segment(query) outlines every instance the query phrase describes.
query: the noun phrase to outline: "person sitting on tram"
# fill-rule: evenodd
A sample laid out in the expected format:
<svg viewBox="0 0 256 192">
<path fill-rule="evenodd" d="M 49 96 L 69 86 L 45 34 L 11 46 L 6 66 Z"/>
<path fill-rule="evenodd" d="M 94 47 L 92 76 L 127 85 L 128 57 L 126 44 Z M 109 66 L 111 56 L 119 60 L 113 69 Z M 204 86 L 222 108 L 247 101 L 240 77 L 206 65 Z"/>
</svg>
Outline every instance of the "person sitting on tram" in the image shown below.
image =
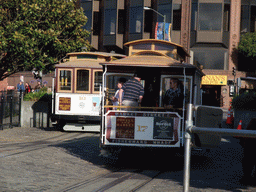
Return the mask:
<svg viewBox="0 0 256 192">
<path fill-rule="evenodd" d="M 121 100 L 123 97 L 123 93 L 119 97 L 120 90 L 120 88 L 121 90 L 123 85 L 126 81 L 126 80 L 125 78 L 121 78 L 118 80 L 117 87 L 118 89 L 117 90 L 114 95 L 114 96 L 111 97 L 111 99 L 113 106 L 118 106 L 119 104 L 119 98 L 121 96 Z M 112 108 L 115 110 L 118 108 Z"/>
<path fill-rule="evenodd" d="M 164 107 L 168 109 L 177 108 L 182 108 L 183 106 L 184 93 L 183 90 L 184 89 L 183 86 L 182 82 L 179 79 L 175 78 L 171 78 L 170 83 L 170 89 L 167 90 L 164 96 L 163 101 Z"/>
</svg>

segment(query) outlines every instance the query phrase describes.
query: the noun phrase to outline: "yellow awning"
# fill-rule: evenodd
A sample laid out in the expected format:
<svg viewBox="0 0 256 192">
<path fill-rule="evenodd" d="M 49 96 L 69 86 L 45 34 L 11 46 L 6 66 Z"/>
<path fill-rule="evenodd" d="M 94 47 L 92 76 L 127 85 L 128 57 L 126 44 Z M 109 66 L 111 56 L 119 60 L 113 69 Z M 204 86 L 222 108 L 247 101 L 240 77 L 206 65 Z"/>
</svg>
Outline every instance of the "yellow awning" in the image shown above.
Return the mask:
<svg viewBox="0 0 256 192">
<path fill-rule="evenodd" d="M 202 83 L 200 84 L 205 85 L 227 85 L 227 76 L 223 75 L 207 75 L 202 77 Z"/>
</svg>

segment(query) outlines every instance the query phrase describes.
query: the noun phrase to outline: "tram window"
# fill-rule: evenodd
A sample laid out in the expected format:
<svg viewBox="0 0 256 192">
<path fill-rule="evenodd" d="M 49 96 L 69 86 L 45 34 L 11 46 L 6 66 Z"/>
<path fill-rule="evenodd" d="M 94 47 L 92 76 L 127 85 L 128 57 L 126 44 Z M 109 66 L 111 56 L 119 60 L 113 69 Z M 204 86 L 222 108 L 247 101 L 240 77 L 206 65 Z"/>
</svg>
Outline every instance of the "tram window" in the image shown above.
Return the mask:
<svg viewBox="0 0 256 192">
<path fill-rule="evenodd" d="M 67 70 L 60 70 L 59 80 L 59 84 L 60 90 L 64 90 L 71 91 L 71 71 Z"/>
<path fill-rule="evenodd" d="M 102 84 L 102 78 L 103 72 L 101 71 L 96 71 L 94 74 L 94 91 L 96 92 L 100 91 L 100 87 Z"/>
<path fill-rule="evenodd" d="M 126 79 L 126 81 L 130 79 L 131 78 L 133 74 L 124 74 L 120 75 L 117 74 L 113 75 L 108 75 L 107 78 L 107 88 L 109 97 L 114 95 L 115 92 L 117 88 L 117 84 L 120 78 L 122 78 Z"/>
<path fill-rule="evenodd" d="M 151 50 L 151 44 L 150 43 L 147 43 L 143 44 L 139 44 L 133 45 L 133 49 L 140 50 Z"/>
<path fill-rule="evenodd" d="M 162 95 L 161 93 L 162 100 L 166 92 L 170 87 L 170 79 L 173 78 L 178 78 L 182 83 L 183 86 L 184 84 L 184 79 L 183 77 L 171 76 L 166 76 L 162 77 Z M 187 77 L 185 85 L 185 101 L 186 103 L 191 102 L 192 97 L 191 94 L 192 85 L 191 82 L 191 78 L 189 77 Z M 161 102 L 163 105 L 162 101 Z"/>
<path fill-rule="evenodd" d="M 77 70 L 77 78 L 76 91 L 89 91 L 89 70 L 85 70 L 79 69 L 81 70 Z"/>
<path fill-rule="evenodd" d="M 174 50 L 174 46 L 159 44 L 155 44 L 155 50 L 160 50 L 173 51 Z"/>
</svg>

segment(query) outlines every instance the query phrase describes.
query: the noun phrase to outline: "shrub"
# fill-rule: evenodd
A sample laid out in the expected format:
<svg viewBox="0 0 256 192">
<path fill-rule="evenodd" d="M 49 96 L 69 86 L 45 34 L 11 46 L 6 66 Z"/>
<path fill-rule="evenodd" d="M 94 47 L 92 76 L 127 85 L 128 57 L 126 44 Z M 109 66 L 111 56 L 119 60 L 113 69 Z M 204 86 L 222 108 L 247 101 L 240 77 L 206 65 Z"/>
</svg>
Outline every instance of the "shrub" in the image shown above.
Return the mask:
<svg viewBox="0 0 256 192">
<path fill-rule="evenodd" d="M 46 95 L 48 95 L 47 90 L 47 88 L 45 87 L 43 88 L 42 88 L 37 92 L 32 92 L 25 94 L 23 100 L 26 101 L 37 101 L 44 97 Z"/>
<path fill-rule="evenodd" d="M 254 92 L 246 92 L 244 93 L 243 93 L 239 95 L 234 97 L 232 101 L 232 107 L 237 110 L 245 110 L 256 111 L 256 93 Z"/>
</svg>

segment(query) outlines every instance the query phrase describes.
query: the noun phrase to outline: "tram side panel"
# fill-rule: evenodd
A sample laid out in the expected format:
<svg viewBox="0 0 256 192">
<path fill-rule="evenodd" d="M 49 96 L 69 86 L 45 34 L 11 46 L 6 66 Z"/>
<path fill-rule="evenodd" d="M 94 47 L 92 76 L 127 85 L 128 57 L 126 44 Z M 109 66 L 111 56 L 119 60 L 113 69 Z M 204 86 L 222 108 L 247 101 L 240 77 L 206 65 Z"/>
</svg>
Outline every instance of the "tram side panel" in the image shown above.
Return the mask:
<svg viewBox="0 0 256 192">
<path fill-rule="evenodd" d="M 139 111 L 141 112 L 129 111 L 109 111 L 105 116 L 105 124 L 104 145 L 105 147 L 122 146 L 152 147 L 181 147 L 180 138 L 180 126 L 181 118 L 178 113 L 172 112 L 147 112 Z"/>
<path fill-rule="evenodd" d="M 94 131 L 99 132 L 100 130 L 98 123 L 96 124 L 98 125 L 92 125 L 96 123 L 94 123 L 88 124 L 88 122 L 99 122 L 100 120 L 100 94 L 89 94 L 69 93 L 56 93 L 55 96 L 55 117 L 60 125 L 60 126 L 64 126 L 62 130 L 71 131 Z"/>
</svg>

